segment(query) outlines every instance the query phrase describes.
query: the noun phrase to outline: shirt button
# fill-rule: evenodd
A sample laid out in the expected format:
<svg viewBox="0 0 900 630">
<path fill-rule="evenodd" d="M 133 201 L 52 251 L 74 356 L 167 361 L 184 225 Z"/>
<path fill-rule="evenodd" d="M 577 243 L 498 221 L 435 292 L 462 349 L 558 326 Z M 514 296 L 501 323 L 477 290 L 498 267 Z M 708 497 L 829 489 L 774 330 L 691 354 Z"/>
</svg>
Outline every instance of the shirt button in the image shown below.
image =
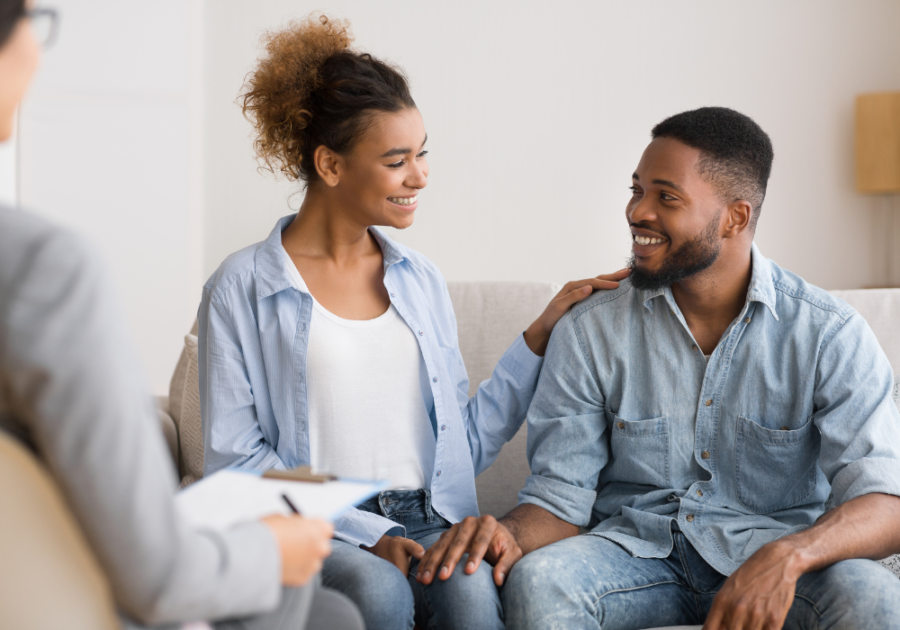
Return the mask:
<svg viewBox="0 0 900 630">
<path fill-rule="evenodd" d="M 713 400 L 711 399 L 707 399 L 704 404 L 708 407 L 712 405 L 713 404 Z"/>
<path fill-rule="evenodd" d="M 689 522 L 693 522 L 694 518 L 694 514 L 690 514 L 686 516 L 686 521 Z"/>
<path fill-rule="evenodd" d="M 746 317 L 744 320 L 744 323 L 748 323 L 748 325 L 751 321 L 751 319 L 750 317 Z"/>
<path fill-rule="evenodd" d="M 698 346 L 696 344 L 692 344 L 692 349 L 696 351 L 697 349 L 698 351 Z"/>
<path fill-rule="evenodd" d="M 788 427 L 786 426 L 782 426 L 780 430 L 783 431 L 787 431 L 788 429 Z"/>
<path fill-rule="evenodd" d="M 395 293 L 391 292 L 390 295 L 391 297 L 395 297 Z"/>
<path fill-rule="evenodd" d="M 703 496 L 702 490 L 698 489 L 697 492 L 698 496 Z"/>
<path fill-rule="evenodd" d="M 446 428 L 446 425 L 441 425 L 441 429 L 443 432 Z"/>
<path fill-rule="evenodd" d="M 421 336 L 425 335 L 424 334 L 424 332 L 420 330 L 419 332 L 418 330 L 418 334 Z"/>
<path fill-rule="evenodd" d="M 624 422 L 619 422 L 618 421 L 617 426 L 619 429 L 624 429 L 625 425 Z"/>
<path fill-rule="evenodd" d="M 433 377 L 433 382 L 438 382 L 438 378 L 437 377 Z"/>
<path fill-rule="evenodd" d="M 438 471 L 436 474 L 436 476 L 439 476 L 437 477 L 441 476 L 441 471 Z"/>
<path fill-rule="evenodd" d="M 703 451 L 701 454 L 701 458 L 705 460 L 710 458 L 710 453 L 707 451 Z"/>
</svg>

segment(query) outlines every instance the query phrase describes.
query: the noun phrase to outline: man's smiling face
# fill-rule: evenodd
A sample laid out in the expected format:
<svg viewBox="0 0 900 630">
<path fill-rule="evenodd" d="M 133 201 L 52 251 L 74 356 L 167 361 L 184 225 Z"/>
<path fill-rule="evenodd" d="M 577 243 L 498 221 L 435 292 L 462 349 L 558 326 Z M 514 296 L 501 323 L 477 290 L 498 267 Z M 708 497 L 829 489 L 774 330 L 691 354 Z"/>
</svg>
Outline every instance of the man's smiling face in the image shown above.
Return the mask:
<svg viewBox="0 0 900 630">
<path fill-rule="evenodd" d="M 640 289 L 655 289 L 675 283 L 710 267 L 717 259 L 721 246 L 719 228 L 722 212 L 727 205 L 709 182 L 703 179 L 699 173 L 700 151 L 674 139 L 661 137 L 653 140 L 645 150 L 633 176 L 632 187 L 633 194 L 626 208 L 626 215 L 632 234 L 631 284 Z"/>
</svg>

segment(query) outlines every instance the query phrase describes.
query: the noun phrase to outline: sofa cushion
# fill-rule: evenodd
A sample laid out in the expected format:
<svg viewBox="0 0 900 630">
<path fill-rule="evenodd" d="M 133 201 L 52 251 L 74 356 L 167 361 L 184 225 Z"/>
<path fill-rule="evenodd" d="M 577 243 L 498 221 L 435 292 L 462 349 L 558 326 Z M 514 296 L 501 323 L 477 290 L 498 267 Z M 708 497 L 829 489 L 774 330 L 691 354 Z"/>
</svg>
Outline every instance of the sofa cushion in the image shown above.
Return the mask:
<svg viewBox="0 0 900 630">
<path fill-rule="evenodd" d="M 182 355 L 184 359 L 182 383 L 177 411 L 172 414 L 177 425 L 180 443 L 180 456 L 181 486 L 185 487 L 203 477 L 203 440 L 200 404 L 198 364 L 198 340 L 196 335 L 189 334 L 184 337 L 185 345 Z"/>
</svg>

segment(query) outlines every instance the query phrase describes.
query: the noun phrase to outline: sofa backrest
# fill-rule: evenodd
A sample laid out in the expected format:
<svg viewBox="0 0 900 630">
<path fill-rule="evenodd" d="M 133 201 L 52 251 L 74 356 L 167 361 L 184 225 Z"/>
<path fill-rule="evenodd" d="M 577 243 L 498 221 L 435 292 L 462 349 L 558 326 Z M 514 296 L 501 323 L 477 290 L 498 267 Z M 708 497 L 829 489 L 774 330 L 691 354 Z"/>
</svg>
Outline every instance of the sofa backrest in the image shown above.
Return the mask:
<svg viewBox="0 0 900 630">
<path fill-rule="evenodd" d="M 470 380 L 470 395 L 474 394 L 479 383 L 488 378 L 501 355 L 512 342 L 543 310 L 559 289 L 559 285 L 547 283 L 477 282 L 447 283 L 457 317 L 460 347 Z M 530 472 L 525 454 L 527 430 L 524 426 L 502 450 L 495 463 L 476 479 L 480 511 L 484 514 L 502 516 L 516 505 L 518 490 L 522 488 Z M 900 393 L 896 375 L 900 373 L 900 289 L 865 289 L 832 292 L 853 306 L 869 323 L 892 365 L 895 375 L 895 399 Z"/>
</svg>

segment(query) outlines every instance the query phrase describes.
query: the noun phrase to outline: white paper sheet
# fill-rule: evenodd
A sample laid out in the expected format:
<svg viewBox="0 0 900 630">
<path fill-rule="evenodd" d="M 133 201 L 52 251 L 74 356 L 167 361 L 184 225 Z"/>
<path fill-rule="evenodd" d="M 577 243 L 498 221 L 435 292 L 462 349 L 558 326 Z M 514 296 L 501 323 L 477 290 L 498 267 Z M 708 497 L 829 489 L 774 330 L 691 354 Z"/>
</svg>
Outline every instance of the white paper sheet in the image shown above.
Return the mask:
<svg viewBox="0 0 900 630">
<path fill-rule="evenodd" d="M 368 482 L 345 480 L 322 483 L 312 483 L 263 478 L 259 474 L 230 470 L 224 470 L 198 481 L 176 495 L 176 504 L 183 515 L 193 527 L 219 530 L 225 530 L 239 523 L 258 519 L 271 514 L 281 514 L 288 515 L 292 513 L 282 496 L 286 495 L 301 513 L 306 517 L 333 521 L 347 510 L 381 491 L 387 486 L 386 482 Z"/>
</svg>

